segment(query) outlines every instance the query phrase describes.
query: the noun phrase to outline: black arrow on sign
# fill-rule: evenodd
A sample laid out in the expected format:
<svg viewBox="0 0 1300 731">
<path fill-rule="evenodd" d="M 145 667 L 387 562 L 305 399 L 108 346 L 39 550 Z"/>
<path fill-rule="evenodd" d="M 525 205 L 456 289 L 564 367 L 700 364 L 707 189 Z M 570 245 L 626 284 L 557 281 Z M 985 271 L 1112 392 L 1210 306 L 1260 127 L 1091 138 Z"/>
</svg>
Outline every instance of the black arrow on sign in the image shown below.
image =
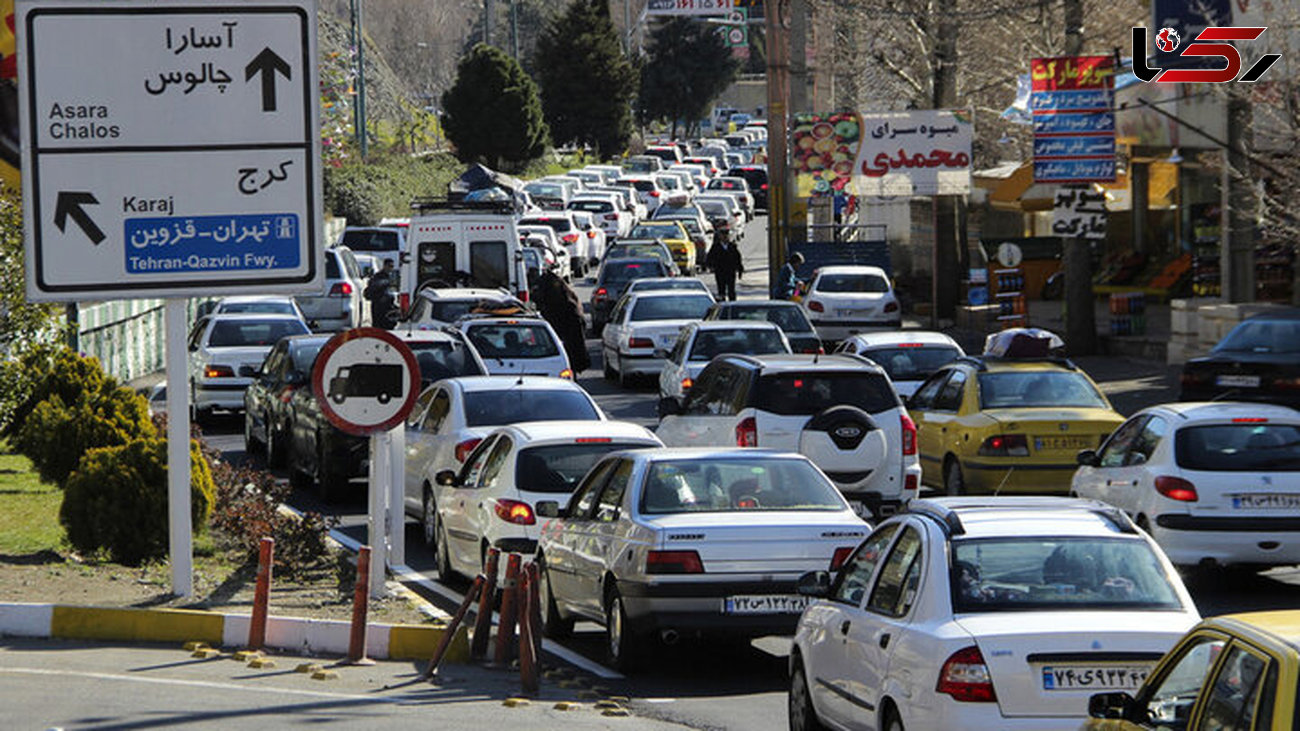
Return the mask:
<svg viewBox="0 0 1300 731">
<path fill-rule="evenodd" d="M 65 232 L 67 219 L 69 214 L 95 246 L 103 241 L 106 237 L 102 230 L 94 223 L 82 207 L 83 205 L 92 204 L 98 205 L 98 201 L 94 195 L 88 192 L 78 192 L 60 191 L 57 198 L 55 213 L 55 224 L 61 232 Z"/>
<path fill-rule="evenodd" d="M 266 46 L 246 67 L 246 82 L 252 80 L 255 75 L 261 73 L 262 107 L 264 112 L 276 111 L 277 107 L 276 101 L 275 72 L 282 74 L 287 80 L 291 78 L 291 69 L 287 62 Z"/>
</svg>

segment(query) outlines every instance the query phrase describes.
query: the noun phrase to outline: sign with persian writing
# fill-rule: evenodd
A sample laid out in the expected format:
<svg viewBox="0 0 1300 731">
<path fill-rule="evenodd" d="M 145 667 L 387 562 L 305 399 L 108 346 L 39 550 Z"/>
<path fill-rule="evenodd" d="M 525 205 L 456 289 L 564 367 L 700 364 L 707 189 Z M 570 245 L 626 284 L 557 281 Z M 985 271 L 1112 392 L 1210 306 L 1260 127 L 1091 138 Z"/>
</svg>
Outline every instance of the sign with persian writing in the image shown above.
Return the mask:
<svg viewBox="0 0 1300 731">
<path fill-rule="evenodd" d="M 1106 239 L 1107 213 L 1105 206 L 1105 192 L 1096 190 L 1091 186 L 1072 185 L 1058 187 L 1055 193 L 1053 211 L 1053 234 L 1066 238 Z"/>
<path fill-rule="evenodd" d="M 1034 140 L 1034 175 L 1037 182 L 1107 182 L 1115 180 L 1115 121 L 1113 97 L 1113 59 L 1108 56 L 1078 56 L 1031 59 L 1031 90 L 1029 106 L 1033 118 Z"/>
<path fill-rule="evenodd" d="M 861 116 L 861 141 L 852 171 L 854 188 L 859 196 L 961 195 L 970 193 L 972 129 L 971 117 L 966 111 L 933 110 L 917 110 L 902 112 L 864 112 Z"/>
</svg>

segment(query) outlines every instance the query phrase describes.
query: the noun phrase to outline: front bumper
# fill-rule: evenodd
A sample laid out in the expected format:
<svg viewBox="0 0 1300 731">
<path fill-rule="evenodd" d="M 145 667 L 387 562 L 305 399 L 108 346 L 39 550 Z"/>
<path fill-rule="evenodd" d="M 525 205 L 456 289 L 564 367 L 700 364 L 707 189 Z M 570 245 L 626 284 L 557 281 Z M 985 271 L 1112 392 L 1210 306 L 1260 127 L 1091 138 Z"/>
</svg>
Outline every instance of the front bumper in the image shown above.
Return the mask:
<svg viewBox="0 0 1300 731">
<path fill-rule="evenodd" d="M 1300 563 L 1300 517 L 1202 517 L 1176 513 L 1156 516 L 1148 530 L 1175 565 L 1196 565 L 1207 559 L 1221 565 L 1244 564 L 1287 565 Z"/>
</svg>

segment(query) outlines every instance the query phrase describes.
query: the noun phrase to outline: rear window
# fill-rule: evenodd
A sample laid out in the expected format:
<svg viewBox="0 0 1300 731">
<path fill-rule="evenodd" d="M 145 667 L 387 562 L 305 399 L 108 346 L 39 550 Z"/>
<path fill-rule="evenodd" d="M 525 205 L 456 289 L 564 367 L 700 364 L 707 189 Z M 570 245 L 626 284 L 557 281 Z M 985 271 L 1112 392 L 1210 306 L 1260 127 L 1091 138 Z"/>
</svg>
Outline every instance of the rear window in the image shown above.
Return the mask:
<svg viewBox="0 0 1300 731">
<path fill-rule="evenodd" d="M 838 491 L 825 476 L 808 462 L 796 459 L 755 457 L 742 459 L 689 459 L 655 462 L 648 468 L 640 503 L 640 512 L 645 515 L 700 512 L 823 511 L 842 510 L 847 506 Z"/>
<path fill-rule="evenodd" d="M 958 349 L 948 346 L 926 346 L 922 347 L 896 347 L 878 348 L 867 350 L 862 353 L 885 369 L 892 380 L 922 380 L 929 377 L 942 366 L 957 358 L 959 354 Z"/>
<path fill-rule="evenodd" d="M 546 328 L 542 325 L 534 323 L 520 323 L 516 324 L 483 324 L 469 327 L 467 333 L 470 340 L 482 357 L 489 358 L 544 358 L 557 356 L 559 352 L 555 342 Z"/>
<path fill-rule="evenodd" d="M 1220 351 L 1262 353 L 1300 353 L 1300 320 L 1275 320 L 1259 319 L 1243 322 L 1232 329 L 1228 334 L 1213 350 Z"/>
<path fill-rule="evenodd" d="M 1086 610 L 1181 609 L 1182 604 L 1149 543 L 1139 538 L 1057 538 L 1015 537 L 1009 538 L 952 541 L 952 600 L 957 613 L 1066 609 Z"/>
<path fill-rule="evenodd" d="M 527 448 L 520 451 L 516 465 L 516 483 L 522 491 L 550 493 L 571 493 L 593 465 L 603 456 L 613 451 L 632 449 L 646 449 L 655 445 L 642 442 L 617 442 L 607 439 L 577 440 L 581 443 L 542 446 Z"/>
<path fill-rule="evenodd" d="M 996 373 L 979 373 L 978 378 L 981 408 L 1067 407 L 1086 408 L 1108 408 L 1107 402 L 1082 374 L 1071 372 L 1031 371 L 1013 371 Z"/>
<path fill-rule="evenodd" d="M 521 422 L 559 420 L 599 420 L 600 416 L 590 399 L 583 393 L 570 390 L 540 390 L 516 388 L 511 390 L 467 392 L 464 396 L 467 424 L 471 427 L 496 426 Z"/>
<path fill-rule="evenodd" d="M 692 345 L 689 357 L 690 361 L 708 361 L 723 353 L 752 354 L 767 354 L 789 352 L 780 334 L 776 329 L 739 328 L 731 330 L 707 330 L 697 333 Z"/>
<path fill-rule="evenodd" d="M 508 287 L 509 281 L 506 241 L 477 241 L 470 244 L 471 253 L 470 272 L 472 282 L 475 286 L 487 288 Z"/>
<path fill-rule="evenodd" d="M 682 232 L 676 223 L 668 223 L 654 224 L 646 223 L 640 224 L 634 227 L 628 238 L 681 238 Z"/>
<path fill-rule="evenodd" d="M 326 341 L 319 342 L 295 347 L 291 347 L 290 353 L 294 370 L 306 374 L 310 374 L 317 356 Z"/>
<path fill-rule="evenodd" d="M 341 244 L 346 246 L 353 251 L 382 252 L 399 250 L 399 234 L 394 231 L 345 231 Z"/>
<path fill-rule="evenodd" d="M 818 372 L 814 373 L 789 373 L 761 376 L 754 391 L 754 408 L 780 415 L 813 415 L 836 405 L 852 405 L 872 415 L 901 406 L 896 394 L 883 374 L 870 372 Z"/>
<path fill-rule="evenodd" d="M 520 221 L 521 224 L 545 226 L 550 228 L 557 233 L 565 233 L 573 228 L 570 220 L 566 217 L 555 216 L 557 217 L 543 217 L 525 218 Z"/>
<path fill-rule="evenodd" d="M 1234 423 L 1228 424 L 1185 427 L 1177 432 L 1175 446 L 1177 464 L 1184 469 L 1195 470 L 1239 472 L 1300 471 L 1300 427 L 1290 424 Z"/>
<path fill-rule="evenodd" d="M 272 321 L 225 321 L 215 323 L 208 337 L 208 347 L 249 347 L 272 346 L 283 337 L 309 333 L 304 323 L 293 320 L 274 320 Z"/>
<path fill-rule="evenodd" d="M 629 287 L 629 291 L 678 290 L 707 291 L 705 285 L 698 280 L 687 278 L 673 278 L 659 281 L 634 281 Z"/>
<path fill-rule="evenodd" d="M 655 185 L 652 181 L 644 180 L 634 180 L 626 182 L 639 191 L 646 192 L 653 191 L 657 189 Z"/>
<path fill-rule="evenodd" d="M 298 315 L 297 308 L 289 301 L 245 301 L 243 302 L 226 302 L 221 304 L 215 313 L 226 314 L 250 313 L 269 314 L 279 314 Z"/>
<path fill-rule="evenodd" d="M 640 298 L 634 304 L 630 319 L 632 321 L 645 321 L 687 319 L 702 319 L 713 302 L 710 298 L 703 296 L 666 296 L 664 297 Z"/>
<path fill-rule="evenodd" d="M 730 215 L 730 208 L 724 202 L 707 200 L 705 201 L 700 201 L 699 205 L 706 213 L 716 217 L 726 217 Z"/>
<path fill-rule="evenodd" d="M 871 274 L 824 274 L 817 281 L 815 287 L 816 291 L 831 293 L 883 293 L 889 291 L 889 282 L 882 276 Z"/>
<path fill-rule="evenodd" d="M 597 213 L 603 213 L 613 211 L 613 205 L 607 201 L 581 200 L 570 203 L 569 208 L 575 210 Z"/>
<path fill-rule="evenodd" d="M 775 324 L 787 333 L 809 332 L 813 330 L 811 324 L 801 309 L 797 307 L 763 307 L 749 308 L 734 306 L 721 311 L 719 319 L 765 320 Z"/>
<path fill-rule="evenodd" d="M 338 261 L 338 257 L 337 253 L 331 252 L 327 252 L 325 256 L 326 279 L 341 279 L 342 277 Z"/>
<path fill-rule="evenodd" d="M 619 285 L 638 278 L 661 277 L 666 273 L 663 266 L 658 262 L 639 262 L 623 263 L 615 260 L 606 263 L 602 269 L 601 282 L 607 286 L 611 284 Z"/>
<path fill-rule="evenodd" d="M 560 185 L 556 183 L 530 183 L 524 187 L 524 190 L 532 196 L 537 197 L 558 198 L 562 198 L 564 194 L 564 188 Z"/>
<path fill-rule="evenodd" d="M 426 385 L 435 381 L 454 377 L 487 375 L 463 343 L 458 341 L 406 341 L 415 356 L 420 373 L 421 382 Z"/>
<path fill-rule="evenodd" d="M 721 179 L 711 181 L 707 187 L 712 190 L 716 189 L 727 190 L 743 190 L 743 186 L 740 182 L 722 179 Z"/>
</svg>

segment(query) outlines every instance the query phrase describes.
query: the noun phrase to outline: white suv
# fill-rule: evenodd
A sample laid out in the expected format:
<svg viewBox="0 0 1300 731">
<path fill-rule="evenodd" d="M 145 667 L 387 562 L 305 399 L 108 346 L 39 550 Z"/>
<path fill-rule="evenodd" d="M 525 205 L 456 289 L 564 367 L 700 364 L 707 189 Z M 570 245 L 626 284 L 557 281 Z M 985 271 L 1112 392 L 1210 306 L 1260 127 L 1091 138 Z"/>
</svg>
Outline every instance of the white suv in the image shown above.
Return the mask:
<svg viewBox="0 0 1300 731">
<path fill-rule="evenodd" d="M 891 515 L 917 494 L 921 472 L 916 446 L 916 428 L 881 367 L 866 359 L 847 355 L 815 356 L 809 355 L 723 356 L 714 359 L 695 380 L 678 413 L 670 399 L 660 403 L 666 414 L 656 432 L 667 446 L 745 446 L 803 453 L 830 477 L 861 517 Z"/>
</svg>

